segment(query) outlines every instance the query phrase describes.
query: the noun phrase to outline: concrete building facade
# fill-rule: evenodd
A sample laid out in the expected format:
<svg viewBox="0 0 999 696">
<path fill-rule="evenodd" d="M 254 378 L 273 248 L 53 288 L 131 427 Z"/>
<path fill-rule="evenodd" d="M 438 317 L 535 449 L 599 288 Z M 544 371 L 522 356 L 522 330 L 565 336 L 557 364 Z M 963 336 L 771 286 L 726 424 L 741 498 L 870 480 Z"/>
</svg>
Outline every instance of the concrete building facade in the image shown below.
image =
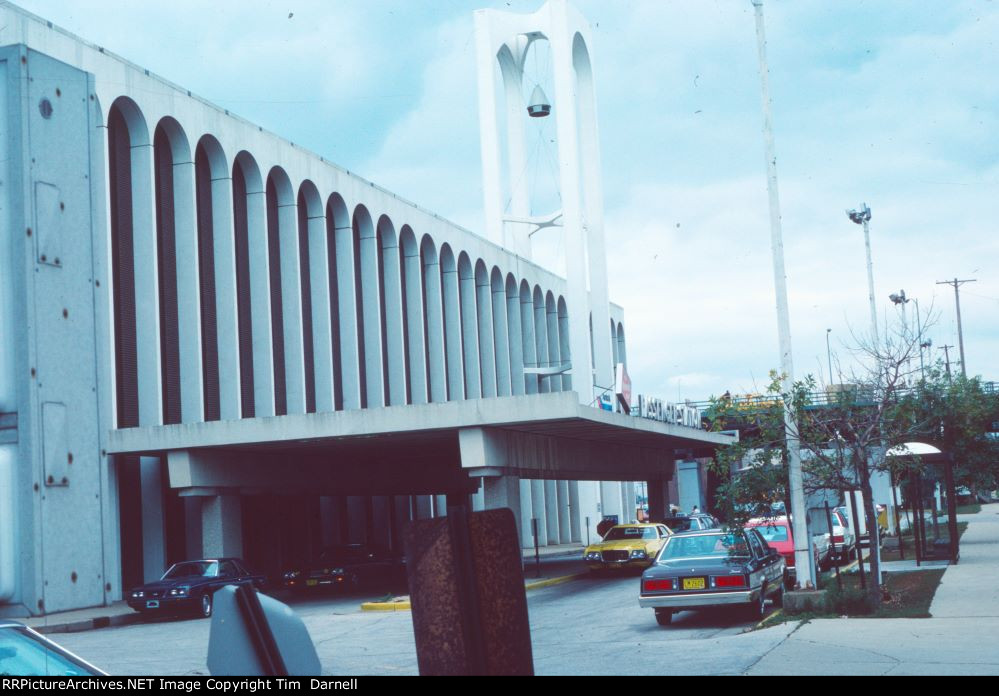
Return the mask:
<svg viewBox="0 0 999 696">
<path fill-rule="evenodd" d="M 364 542 L 398 548 L 402 525 L 412 519 L 446 514 L 448 496 L 470 496 L 477 508 L 510 507 L 520 523 L 524 547 L 532 545 L 531 520 L 537 518 L 540 544 L 566 544 L 592 537 L 603 514 L 634 518 L 634 481 L 647 481 L 653 509 L 663 511 L 675 460 L 704 454 L 727 439 L 693 428 L 603 411 L 593 405 L 593 374 L 606 375 L 627 358 L 623 309 L 601 299 L 592 360 L 574 361 L 592 297 L 497 241 L 480 237 L 6 2 L 0 8 L 6 46 L 0 47 L 0 615 L 36 614 L 103 604 L 183 558 L 232 554 L 275 576 L 288 563 L 336 542 Z"/>
</svg>

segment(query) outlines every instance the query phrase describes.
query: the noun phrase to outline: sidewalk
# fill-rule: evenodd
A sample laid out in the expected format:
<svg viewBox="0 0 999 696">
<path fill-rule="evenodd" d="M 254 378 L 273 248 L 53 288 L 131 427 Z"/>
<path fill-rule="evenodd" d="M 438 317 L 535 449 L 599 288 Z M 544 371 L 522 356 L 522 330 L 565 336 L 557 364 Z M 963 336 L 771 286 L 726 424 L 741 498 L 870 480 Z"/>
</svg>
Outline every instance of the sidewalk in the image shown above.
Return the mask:
<svg viewBox="0 0 999 696">
<path fill-rule="evenodd" d="M 141 620 L 141 615 L 132 609 L 123 600 L 107 606 L 89 608 L 64 612 L 57 612 L 44 616 L 19 619 L 22 623 L 43 634 L 66 633 L 84 631 L 112 626 L 121 626 L 135 623 Z"/>
<path fill-rule="evenodd" d="M 947 567 L 930 609 L 933 619 L 821 619 L 802 624 L 748 670 L 747 675 L 999 675 L 999 588 L 995 580 L 999 575 L 999 504 L 988 504 L 977 515 L 960 515 L 959 520 L 970 523 L 960 542 L 960 564 Z"/>
</svg>

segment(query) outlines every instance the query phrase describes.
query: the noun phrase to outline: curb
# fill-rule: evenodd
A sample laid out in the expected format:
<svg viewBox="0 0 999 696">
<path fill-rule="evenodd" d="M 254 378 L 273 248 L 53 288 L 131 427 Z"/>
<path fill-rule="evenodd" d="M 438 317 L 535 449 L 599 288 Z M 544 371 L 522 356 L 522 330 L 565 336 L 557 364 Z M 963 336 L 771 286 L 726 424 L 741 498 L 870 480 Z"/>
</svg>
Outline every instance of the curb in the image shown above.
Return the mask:
<svg viewBox="0 0 999 696">
<path fill-rule="evenodd" d="M 408 598 L 389 602 L 365 602 L 360 605 L 361 611 L 411 611 L 411 603 Z M 587 576 L 585 573 L 576 574 L 541 580 L 525 584 L 525 591 L 539 589 L 569 582 Z"/>
<path fill-rule="evenodd" d="M 124 626 L 139 623 L 143 617 L 138 613 L 132 613 L 107 616 L 101 616 L 90 619 L 61 623 L 31 626 L 32 629 L 42 634 L 53 634 L 81 632 L 104 628 Z"/>
</svg>

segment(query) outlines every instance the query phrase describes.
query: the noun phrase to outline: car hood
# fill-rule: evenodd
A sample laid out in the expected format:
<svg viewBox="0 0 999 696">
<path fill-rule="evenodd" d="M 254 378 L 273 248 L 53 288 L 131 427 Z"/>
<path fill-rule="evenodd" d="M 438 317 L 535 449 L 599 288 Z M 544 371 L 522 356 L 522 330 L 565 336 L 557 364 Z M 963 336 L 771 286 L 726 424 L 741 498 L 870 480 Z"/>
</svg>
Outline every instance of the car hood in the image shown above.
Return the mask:
<svg viewBox="0 0 999 696">
<path fill-rule="evenodd" d="M 149 583 L 133 588 L 133 591 L 144 591 L 146 592 L 158 590 L 168 590 L 183 586 L 193 587 L 216 580 L 218 578 L 211 578 L 192 577 L 188 578 L 181 578 L 169 580 L 162 580 Z"/>
<path fill-rule="evenodd" d="M 590 545 L 586 548 L 586 552 L 617 550 L 634 550 L 639 549 L 644 550 L 650 544 L 658 540 L 653 539 L 647 540 L 637 540 L 618 540 L 598 543 Z"/>
</svg>

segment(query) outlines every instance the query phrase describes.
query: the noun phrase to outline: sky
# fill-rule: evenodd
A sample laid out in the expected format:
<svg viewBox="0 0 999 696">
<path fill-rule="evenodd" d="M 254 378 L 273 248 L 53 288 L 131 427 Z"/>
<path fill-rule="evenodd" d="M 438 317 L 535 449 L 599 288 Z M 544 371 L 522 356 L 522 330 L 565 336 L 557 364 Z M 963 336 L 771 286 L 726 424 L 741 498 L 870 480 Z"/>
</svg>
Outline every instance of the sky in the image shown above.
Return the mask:
<svg viewBox="0 0 999 696">
<path fill-rule="evenodd" d="M 901 289 L 917 300 L 934 359 L 959 356 L 954 291 L 939 280 L 977 279 L 960 287 L 967 373 L 999 381 L 999 233 L 999 2 L 980 0 L 916 3 L 909 0 L 766 0 L 765 14 L 795 373 L 828 382 L 827 335 L 836 372 L 849 373 L 870 320 L 863 232 L 844 212 L 865 202 L 872 208 L 871 240 L 878 321 L 899 326 L 903 316 L 887 297 Z M 755 25 L 751 0 L 570 0 L 591 22 L 601 150 L 610 298 L 624 307 L 629 367 L 635 392 L 672 400 L 762 391 L 779 359 Z M 473 11 L 484 6 L 524 13 L 539 9 L 541 0 L 173 0 L 169 2 L 110 0 L 20 0 L 20 6 L 467 228 L 484 234 Z M 554 185 L 549 119 L 531 126 L 534 213 L 551 207 Z M 554 270 L 561 269 L 561 241 L 550 233 L 535 248 L 535 259 Z M 545 56 L 530 59 L 532 76 L 547 89 Z M 907 320 L 915 326 L 915 303 L 909 302 Z"/>
</svg>

